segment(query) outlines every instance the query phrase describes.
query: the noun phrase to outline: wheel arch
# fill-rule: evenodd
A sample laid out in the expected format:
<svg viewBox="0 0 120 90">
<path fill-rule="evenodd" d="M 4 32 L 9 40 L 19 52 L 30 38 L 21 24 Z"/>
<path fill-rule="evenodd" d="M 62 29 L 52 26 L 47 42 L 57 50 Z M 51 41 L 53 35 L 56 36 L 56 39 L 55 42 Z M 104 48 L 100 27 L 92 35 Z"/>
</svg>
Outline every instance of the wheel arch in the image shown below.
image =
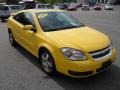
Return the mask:
<svg viewBox="0 0 120 90">
<path fill-rule="evenodd" d="M 55 64 L 56 62 L 56 47 L 55 47 L 51 45 L 45 44 L 43 44 L 39 46 L 38 53 L 38 59 L 39 57 L 39 56 L 43 49 L 44 50 L 45 49 L 49 51 L 49 52 L 52 56 L 54 60 Z"/>
<path fill-rule="evenodd" d="M 44 50 L 48 50 L 53 57 L 54 58 L 53 52 L 54 54 L 54 50 L 51 46 L 45 45 L 43 45 L 39 47 L 38 54 L 38 58 L 39 56 L 39 54 Z"/>
<path fill-rule="evenodd" d="M 46 47 L 42 46 L 41 46 L 38 51 L 38 57 L 43 50 L 48 50 L 49 51 Z"/>
</svg>

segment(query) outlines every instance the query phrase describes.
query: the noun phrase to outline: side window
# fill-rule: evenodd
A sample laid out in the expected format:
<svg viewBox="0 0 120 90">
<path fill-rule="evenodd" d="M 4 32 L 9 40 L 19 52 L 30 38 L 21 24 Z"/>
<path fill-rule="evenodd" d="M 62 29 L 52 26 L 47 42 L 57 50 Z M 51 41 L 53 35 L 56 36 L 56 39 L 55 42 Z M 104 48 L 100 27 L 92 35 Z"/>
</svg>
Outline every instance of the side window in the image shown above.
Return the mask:
<svg viewBox="0 0 120 90">
<path fill-rule="evenodd" d="M 36 5 L 35 3 L 31 4 L 27 4 L 24 8 L 25 9 L 33 9 L 37 6 Z"/>
<path fill-rule="evenodd" d="M 13 18 L 17 21 L 19 22 L 20 18 L 20 14 L 22 13 L 15 15 Z"/>
<path fill-rule="evenodd" d="M 20 23 L 23 24 L 24 18 L 24 13 L 22 13 L 24 12 L 20 13 L 14 16 L 13 18 Z"/>
<path fill-rule="evenodd" d="M 24 13 L 24 20 L 23 24 L 26 25 L 31 25 L 35 26 L 34 20 L 31 14 L 29 13 Z"/>
<path fill-rule="evenodd" d="M 24 25 L 31 25 L 35 26 L 34 20 L 31 14 L 30 13 L 26 13 L 25 11 L 25 13 L 23 12 L 21 13 L 20 13 L 14 16 L 13 18 L 20 23 Z"/>
<path fill-rule="evenodd" d="M 38 8 L 42 8 L 40 4 L 39 3 Z"/>
<path fill-rule="evenodd" d="M 19 6 L 10 6 L 10 9 L 13 10 L 20 10 L 21 7 Z"/>
</svg>

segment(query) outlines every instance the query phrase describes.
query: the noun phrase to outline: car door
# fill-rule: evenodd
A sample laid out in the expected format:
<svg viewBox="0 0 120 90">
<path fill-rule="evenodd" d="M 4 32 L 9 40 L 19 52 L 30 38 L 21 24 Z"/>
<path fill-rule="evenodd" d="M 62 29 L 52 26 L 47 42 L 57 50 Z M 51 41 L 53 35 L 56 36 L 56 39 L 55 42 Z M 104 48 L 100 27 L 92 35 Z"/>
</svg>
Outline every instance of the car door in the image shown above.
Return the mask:
<svg viewBox="0 0 120 90">
<path fill-rule="evenodd" d="M 24 39 L 22 34 L 25 32 L 23 29 L 24 15 L 24 13 L 22 12 L 18 14 L 13 17 L 13 20 L 12 20 L 10 25 L 12 30 L 13 35 L 15 39 L 20 45 L 25 46 L 24 43 Z"/>
<path fill-rule="evenodd" d="M 37 45 L 38 45 L 39 42 L 37 37 L 37 35 L 38 37 L 37 32 L 30 30 L 25 30 L 22 28 L 26 25 L 30 25 L 34 26 L 35 29 L 36 27 L 34 21 L 34 20 L 31 14 L 27 12 L 22 12 L 18 14 L 13 17 L 14 21 L 13 19 L 12 26 L 10 27 L 14 27 L 13 30 L 14 28 L 13 33 L 15 38 L 18 43 L 33 54 L 34 55 L 35 55 L 38 49 Z"/>
<path fill-rule="evenodd" d="M 24 13 L 24 19 L 22 23 L 24 28 L 25 25 L 32 25 L 36 31 L 32 30 L 21 30 L 23 31 L 22 36 L 24 43 L 25 48 L 29 50 L 32 54 L 35 54 L 37 52 L 38 46 L 37 48 L 39 41 L 37 31 L 36 25 L 35 24 L 34 19 L 31 13 L 25 12 Z"/>
</svg>

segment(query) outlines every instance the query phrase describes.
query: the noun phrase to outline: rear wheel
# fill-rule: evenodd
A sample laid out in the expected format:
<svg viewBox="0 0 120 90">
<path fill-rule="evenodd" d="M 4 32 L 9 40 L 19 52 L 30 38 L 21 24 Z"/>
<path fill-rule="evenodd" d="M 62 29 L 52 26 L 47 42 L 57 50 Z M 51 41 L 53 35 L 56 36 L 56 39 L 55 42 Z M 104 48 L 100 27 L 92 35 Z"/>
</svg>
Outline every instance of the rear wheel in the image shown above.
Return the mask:
<svg viewBox="0 0 120 90">
<path fill-rule="evenodd" d="M 43 70 L 49 75 L 55 75 L 56 71 L 56 69 L 53 57 L 52 56 L 48 50 L 44 49 L 40 52 L 39 57 Z"/>
<path fill-rule="evenodd" d="M 75 8 L 75 11 L 77 11 L 77 8 Z"/>
<path fill-rule="evenodd" d="M 17 44 L 15 40 L 11 31 L 9 31 L 9 39 L 11 46 L 16 46 Z"/>
</svg>

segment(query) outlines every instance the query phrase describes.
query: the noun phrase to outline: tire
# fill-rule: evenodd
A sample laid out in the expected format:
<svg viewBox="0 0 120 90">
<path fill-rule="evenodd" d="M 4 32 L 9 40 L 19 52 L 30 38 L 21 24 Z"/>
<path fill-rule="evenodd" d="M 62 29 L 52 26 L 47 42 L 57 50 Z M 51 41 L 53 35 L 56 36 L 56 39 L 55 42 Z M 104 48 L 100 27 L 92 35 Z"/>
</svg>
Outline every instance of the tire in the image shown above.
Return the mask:
<svg viewBox="0 0 120 90">
<path fill-rule="evenodd" d="M 77 11 L 77 8 L 74 10 Z"/>
<path fill-rule="evenodd" d="M 48 50 L 47 49 L 43 49 L 41 52 L 40 54 L 39 52 L 39 59 L 41 63 L 41 65 L 45 73 L 51 76 L 54 76 L 56 73 L 56 69 L 53 57 L 52 56 Z"/>
<path fill-rule="evenodd" d="M 3 22 L 6 22 L 6 18 L 1 18 L 2 23 Z"/>
<path fill-rule="evenodd" d="M 9 31 L 9 39 L 11 46 L 15 47 L 17 44 L 17 42 L 15 40 L 11 31 Z"/>
</svg>

